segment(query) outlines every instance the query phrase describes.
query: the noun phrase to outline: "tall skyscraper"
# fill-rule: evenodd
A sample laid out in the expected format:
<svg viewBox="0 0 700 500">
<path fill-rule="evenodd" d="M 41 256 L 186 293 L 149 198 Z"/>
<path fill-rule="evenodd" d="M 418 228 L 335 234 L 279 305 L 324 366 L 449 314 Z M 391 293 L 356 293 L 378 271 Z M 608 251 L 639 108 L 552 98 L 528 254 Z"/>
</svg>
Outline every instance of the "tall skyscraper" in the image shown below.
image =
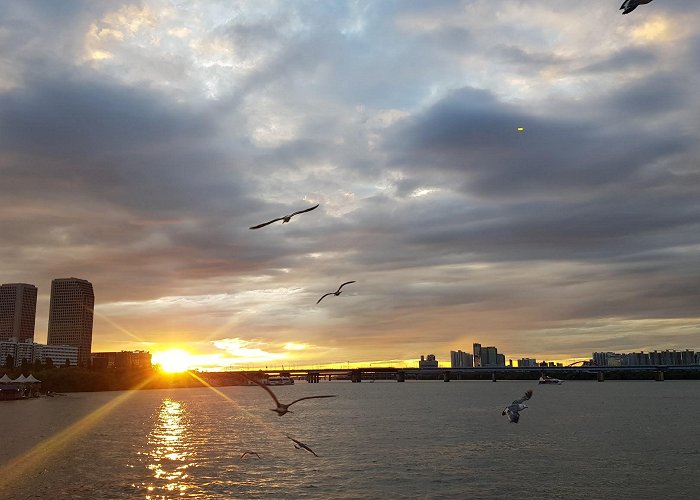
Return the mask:
<svg viewBox="0 0 700 500">
<path fill-rule="evenodd" d="M 473 346 L 473 366 L 478 367 L 482 366 L 481 359 L 481 344 L 479 343 L 474 343 Z"/>
<path fill-rule="evenodd" d="M 92 284 L 88 281 L 76 278 L 52 279 L 47 345 L 66 345 L 78 348 L 78 366 L 87 366 L 90 361 L 94 310 L 94 294 Z"/>
<path fill-rule="evenodd" d="M 7 341 L 14 338 L 17 342 L 24 342 L 28 339 L 33 341 L 34 337 L 37 293 L 37 287 L 30 284 L 20 283 L 0 284 L 0 341 Z"/>
</svg>

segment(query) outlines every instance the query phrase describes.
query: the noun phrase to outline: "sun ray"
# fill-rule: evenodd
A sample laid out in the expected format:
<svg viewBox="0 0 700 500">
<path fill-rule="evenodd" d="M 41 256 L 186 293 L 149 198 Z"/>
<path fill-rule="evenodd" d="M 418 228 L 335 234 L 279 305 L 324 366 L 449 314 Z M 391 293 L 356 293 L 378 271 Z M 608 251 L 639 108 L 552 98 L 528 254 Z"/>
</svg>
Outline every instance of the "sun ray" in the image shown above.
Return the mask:
<svg viewBox="0 0 700 500">
<path fill-rule="evenodd" d="M 73 424 L 36 445 L 22 454 L 8 462 L 0 468 L 0 493 L 11 484 L 19 480 L 28 478 L 33 476 L 36 469 L 69 445 L 75 439 L 108 415 L 112 411 L 132 397 L 137 391 L 147 385 L 156 375 L 147 378 L 129 390 L 111 400 Z"/>
<path fill-rule="evenodd" d="M 132 333 L 128 330 L 122 327 L 107 316 L 94 310 L 93 309 L 93 314 L 108 323 L 112 326 L 141 343 L 145 343 L 145 341 L 136 335 Z"/>
</svg>

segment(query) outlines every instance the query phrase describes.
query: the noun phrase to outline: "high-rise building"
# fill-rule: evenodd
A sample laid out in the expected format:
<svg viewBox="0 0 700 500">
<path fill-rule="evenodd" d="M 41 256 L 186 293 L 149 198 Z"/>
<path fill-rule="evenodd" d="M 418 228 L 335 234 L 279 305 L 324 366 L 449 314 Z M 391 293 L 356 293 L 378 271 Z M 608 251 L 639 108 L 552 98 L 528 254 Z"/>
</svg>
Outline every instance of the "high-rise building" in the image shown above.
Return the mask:
<svg viewBox="0 0 700 500">
<path fill-rule="evenodd" d="M 451 368 L 470 368 L 474 366 L 473 359 L 473 355 L 459 350 L 457 351 L 450 351 L 451 363 Z"/>
<path fill-rule="evenodd" d="M 481 359 L 481 344 L 479 343 L 474 343 L 473 346 L 473 365 L 476 367 L 482 366 Z"/>
<path fill-rule="evenodd" d="M 85 366 L 89 364 L 91 352 L 93 320 L 94 312 L 94 294 L 92 284 L 85 280 L 76 278 L 52 279 L 47 345 L 66 345 L 78 348 L 78 366 Z"/>
<path fill-rule="evenodd" d="M 27 340 L 33 341 L 34 337 L 37 293 L 37 287 L 30 284 L 20 283 L 0 284 L 0 341 L 9 341 L 11 338 L 18 342 L 23 342 Z"/>
<path fill-rule="evenodd" d="M 498 355 L 497 348 L 492 346 L 487 347 L 481 347 L 481 366 L 486 367 L 492 367 L 499 366 L 498 361 Z M 505 366 L 505 360 L 504 363 Z"/>
</svg>

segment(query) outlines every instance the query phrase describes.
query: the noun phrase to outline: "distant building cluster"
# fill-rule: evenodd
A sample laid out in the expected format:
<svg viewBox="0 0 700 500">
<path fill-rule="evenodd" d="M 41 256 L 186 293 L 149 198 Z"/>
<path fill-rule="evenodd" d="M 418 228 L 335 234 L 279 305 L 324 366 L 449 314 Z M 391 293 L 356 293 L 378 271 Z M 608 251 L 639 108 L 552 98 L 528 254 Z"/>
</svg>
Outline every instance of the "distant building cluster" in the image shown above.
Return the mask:
<svg viewBox="0 0 700 500">
<path fill-rule="evenodd" d="M 538 361 L 532 358 L 522 358 L 517 361 L 517 366 L 520 367 L 563 367 L 563 363 L 559 363 L 544 361 Z"/>
<path fill-rule="evenodd" d="M 100 352 L 92 353 L 92 367 L 98 369 L 105 369 L 109 368 L 124 369 L 149 368 L 152 363 L 152 356 L 149 352 L 143 351 L 121 351 L 119 352 Z"/>
<path fill-rule="evenodd" d="M 474 367 L 506 367 L 505 354 L 499 354 L 497 348 L 493 346 L 484 347 L 479 343 L 473 343 L 473 361 Z"/>
<path fill-rule="evenodd" d="M 670 350 L 646 352 L 635 352 L 623 354 L 612 352 L 596 352 L 592 353 L 592 364 L 598 366 L 643 366 L 650 365 L 654 366 L 665 365 L 685 366 L 686 365 L 696 365 L 700 364 L 700 352 L 696 352 L 692 350 L 687 349 L 683 351 Z"/>
<path fill-rule="evenodd" d="M 50 366 L 77 366 L 78 362 L 78 348 L 65 345 L 44 345 L 32 342 L 30 338 L 22 342 L 17 342 L 13 340 L 0 342 L 0 367 L 18 367 L 28 364 L 33 365 L 39 363 Z"/>
<path fill-rule="evenodd" d="M 484 347 L 479 343 L 474 343 L 472 353 L 464 352 L 460 350 L 450 352 L 451 364 L 452 368 L 490 367 L 506 367 L 506 362 L 505 355 L 499 354 L 497 348 L 493 346 Z"/>
<path fill-rule="evenodd" d="M 37 295 L 37 286 L 20 282 L 0 285 L 0 367 L 9 368 L 40 364 L 54 367 L 75 366 L 102 368 L 150 368 L 152 362 L 150 353 L 143 351 L 100 352 L 91 353 L 95 298 L 92 284 L 86 280 L 75 278 L 52 279 L 47 341 L 46 345 L 35 343 L 34 338 Z"/>
<path fill-rule="evenodd" d="M 434 354 L 428 354 L 426 359 L 425 355 L 421 355 L 421 358 L 419 362 L 419 369 L 432 368 L 438 368 L 438 362 Z"/>
<path fill-rule="evenodd" d="M 85 366 L 89 364 L 91 352 L 94 304 L 94 294 L 92 284 L 86 280 L 75 278 L 52 279 L 48 329 L 47 345 L 33 343 L 34 337 L 37 295 L 37 287 L 31 284 L 21 283 L 0 284 L 0 365 L 8 366 L 10 360 L 14 366 L 20 366 L 22 362 L 61 365 L 67 364 Z"/>
</svg>

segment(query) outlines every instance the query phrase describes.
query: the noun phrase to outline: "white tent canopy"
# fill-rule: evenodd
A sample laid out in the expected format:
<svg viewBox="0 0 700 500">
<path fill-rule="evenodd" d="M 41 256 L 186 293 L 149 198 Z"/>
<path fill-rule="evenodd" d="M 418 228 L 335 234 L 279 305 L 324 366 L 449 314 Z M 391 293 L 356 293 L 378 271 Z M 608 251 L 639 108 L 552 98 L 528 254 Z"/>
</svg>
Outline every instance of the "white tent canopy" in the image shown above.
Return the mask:
<svg viewBox="0 0 700 500">
<path fill-rule="evenodd" d="M 11 383 L 12 381 L 7 374 L 4 374 L 3 377 L 0 378 L 0 383 Z"/>
<path fill-rule="evenodd" d="M 31 373 L 26 379 L 25 382 L 30 383 L 40 383 L 40 380 L 36 379 Z"/>
<path fill-rule="evenodd" d="M 12 381 L 14 383 L 23 383 L 27 382 L 27 379 L 22 373 L 18 378 Z"/>
</svg>

